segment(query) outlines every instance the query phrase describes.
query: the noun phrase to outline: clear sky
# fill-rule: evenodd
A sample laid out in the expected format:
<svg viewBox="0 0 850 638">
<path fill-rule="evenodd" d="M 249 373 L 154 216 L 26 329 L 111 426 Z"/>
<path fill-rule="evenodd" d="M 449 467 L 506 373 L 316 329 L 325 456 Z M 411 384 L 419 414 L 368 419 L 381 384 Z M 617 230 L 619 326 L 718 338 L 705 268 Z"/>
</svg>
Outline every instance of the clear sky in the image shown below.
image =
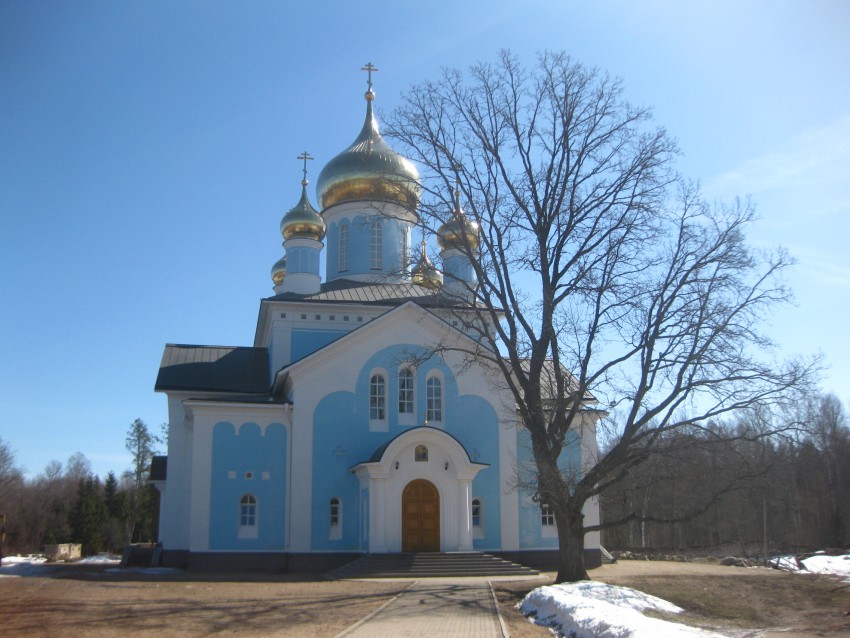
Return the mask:
<svg viewBox="0 0 850 638">
<path fill-rule="evenodd" d="M 268 269 L 282 254 L 279 220 L 300 196 L 298 155 L 305 148 L 312 154 L 310 198 L 320 167 L 353 140 L 362 124 L 365 78 L 359 67 L 371 60 L 380 70 L 375 79 L 378 110 L 390 111 L 408 86 L 436 76 L 444 66 L 465 68 L 507 47 L 530 64 L 539 49 L 563 49 L 588 66 L 598 66 L 623 80 L 628 100 L 654 108 L 656 122 L 666 127 L 682 148 L 678 169 L 701 182 L 712 199 L 752 195 L 762 219 L 749 230 L 752 243 L 760 247 L 786 246 L 800 262 L 789 279 L 798 303 L 767 319 L 786 356 L 822 353 L 828 362 L 822 388 L 850 401 L 850 342 L 843 328 L 850 315 L 850 263 L 845 246 L 850 236 L 850 3 L 845 0 L 669 0 L 398 2 L 171 1 L 4 0 L 0 5 L 0 436 L 32 477 L 50 461 L 83 451 L 99 475 L 129 467 L 124 434 L 137 416 L 154 429 L 167 420 L 166 399 L 152 390 L 165 342 L 251 346 L 260 298 L 273 294 Z"/>
</svg>

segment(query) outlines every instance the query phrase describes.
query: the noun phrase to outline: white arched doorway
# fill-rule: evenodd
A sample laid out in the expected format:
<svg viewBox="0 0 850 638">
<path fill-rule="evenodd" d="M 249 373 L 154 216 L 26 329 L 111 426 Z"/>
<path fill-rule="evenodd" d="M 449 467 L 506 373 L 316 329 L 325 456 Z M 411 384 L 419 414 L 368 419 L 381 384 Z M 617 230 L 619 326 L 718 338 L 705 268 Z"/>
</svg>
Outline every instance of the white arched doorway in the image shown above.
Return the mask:
<svg viewBox="0 0 850 638">
<path fill-rule="evenodd" d="M 472 551 L 471 499 L 471 483 L 477 473 L 489 465 L 472 462 L 463 446 L 450 435 L 436 428 L 423 426 L 406 431 L 375 452 L 370 460 L 350 468 L 359 479 L 361 491 L 368 491 L 368 552 L 373 553 L 390 553 L 406 551 Z M 414 490 L 406 491 L 411 485 L 415 486 L 416 504 L 409 508 Z M 404 539 L 408 531 L 411 538 Z"/>
</svg>

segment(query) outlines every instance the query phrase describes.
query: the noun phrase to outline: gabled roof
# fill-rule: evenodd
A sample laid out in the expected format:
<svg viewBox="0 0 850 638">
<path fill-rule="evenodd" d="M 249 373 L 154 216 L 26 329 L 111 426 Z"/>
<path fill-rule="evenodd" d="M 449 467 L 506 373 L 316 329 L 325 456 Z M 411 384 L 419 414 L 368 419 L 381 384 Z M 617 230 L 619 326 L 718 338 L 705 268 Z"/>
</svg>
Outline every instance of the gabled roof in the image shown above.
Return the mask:
<svg viewBox="0 0 850 638">
<path fill-rule="evenodd" d="M 401 305 L 408 301 L 413 301 L 422 307 L 462 307 L 469 304 L 446 296 L 437 291 L 412 283 L 378 283 L 357 281 L 346 279 L 338 279 L 331 282 L 322 284 L 319 293 L 308 294 L 284 293 L 264 299 L 264 301 L 288 301 L 325 303 L 329 302 L 374 305 Z"/>
<path fill-rule="evenodd" d="M 166 344 L 155 386 L 156 391 L 173 390 L 239 393 L 268 395 L 270 388 L 269 365 L 269 354 L 266 348 L 208 346 L 192 345 Z"/>
<path fill-rule="evenodd" d="M 315 361 L 332 353 L 341 348 L 346 348 L 352 341 L 356 343 L 362 342 L 366 334 L 380 335 L 386 321 L 393 321 L 410 313 L 410 325 L 422 327 L 426 322 L 458 340 L 467 343 L 467 350 L 481 345 L 456 327 L 452 326 L 439 316 L 422 307 L 417 303 L 410 300 L 383 314 L 351 331 L 313 352 L 279 369 L 274 375 L 275 391 L 280 390 L 279 381 L 289 375 L 293 369 L 312 365 Z"/>
</svg>

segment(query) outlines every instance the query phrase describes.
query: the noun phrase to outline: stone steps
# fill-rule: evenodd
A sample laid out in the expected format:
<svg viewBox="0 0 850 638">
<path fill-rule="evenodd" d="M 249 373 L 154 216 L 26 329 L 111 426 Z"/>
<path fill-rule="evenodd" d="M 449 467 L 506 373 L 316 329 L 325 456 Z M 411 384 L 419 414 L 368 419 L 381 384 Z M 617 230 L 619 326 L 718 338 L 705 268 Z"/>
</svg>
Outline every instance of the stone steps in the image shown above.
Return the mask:
<svg viewBox="0 0 850 638">
<path fill-rule="evenodd" d="M 444 553 L 368 554 L 329 573 L 330 577 L 337 579 L 360 578 L 410 578 L 471 576 L 476 577 L 499 576 L 530 576 L 540 574 L 535 570 L 482 552 L 454 552 Z"/>
</svg>

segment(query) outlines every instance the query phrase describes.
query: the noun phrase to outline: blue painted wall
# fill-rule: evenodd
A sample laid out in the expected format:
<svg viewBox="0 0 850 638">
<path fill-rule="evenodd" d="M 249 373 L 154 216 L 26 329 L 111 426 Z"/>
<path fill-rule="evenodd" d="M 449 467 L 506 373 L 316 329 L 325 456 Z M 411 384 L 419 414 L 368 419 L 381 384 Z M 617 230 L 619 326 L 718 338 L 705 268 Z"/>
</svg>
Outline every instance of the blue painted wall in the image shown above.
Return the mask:
<svg viewBox="0 0 850 638">
<path fill-rule="evenodd" d="M 405 357 L 424 352 L 417 345 L 399 345 L 386 348 L 374 354 L 362 367 L 357 379 L 355 393 L 337 392 L 323 398 L 314 412 L 312 548 L 316 550 L 355 550 L 365 546 L 361 537 L 364 519 L 368 522 L 368 512 L 363 512 L 363 500 L 358 481 L 348 468 L 368 460 L 381 445 L 416 425 L 399 425 L 397 409 L 398 393 L 398 367 Z M 499 427 L 496 413 L 486 401 L 474 396 L 459 396 L 457 386 L 449 368 L 434 357 L 419 366 L 416 372 L 416 423 L 422 425 L 425 412 L 425 386 L 428 372 L 439 369 L 444 377 L 444 430 L 456 438 L 466 449 L 474 461 L 491 464 L 489 468 L 481 470 L 473 483 L 473 496 L 483 499 L 485 537 L 475 541 L 475 548 L 499 548 L 500 542 L 499 460 L 498 453 Z M 376 368 L 387 370 L 387 400 L 388 432 L 369 432 L 368 388 L 370 372 Z M 329 504 L 332 497 L 343 499 L 342 536 L 339 540 L 330 540 Z"/>
<path fill-rule="evenodd" d="M 350 331 L 342 330 L 322 330 L 293 328 L 291 331 L 291 362 L 294 362 L 322 348 L 348 333 Z"/>
<path fill-rule="evenodd" d="M 469 282 L 477 281 L 477 277 L 471 263 L 467 257 L 460 255 L 451 255 L 443 258 L 443 263 L 444 273 L 447 277 L 446 281 L 453 279 Z"/>
<path fill-rule="evenodd" d="M 356 274 L 396 274 L 402 269 L 402 243 L 408 224 L 401 220 L 384 217 L 380 218 L 376 216 L 377 211 L 341 219 L 330 224 L 326 237 L 326 277 L 327 281 Z M 382 227 L 382 269 L 376 270 L 371 268 L 371 222 L 380 219 Z M 341 224 L 347 224 L 349 228 L 349 267 L 347 271 L 339 271 L 339 228 Z"/>
<path fill-rule="evenodd" d="M 248 423 L 241 426 L 237 435 L 233 424 L 221 421 L 213 429 L 209 547 L 215 550 L 283 550 L 285 546 L 285 532 L 287 433 L 283 424 L 269 424 L 263 436 L 258 424 Z M 251 494 L 257 499 L 257 539 L 238 539 L 240 506 L 240 498 L 246 494 Z M 246 472 L 253 472 L 253 479 L 245 479 Z M 262 472 L 269 472 L 269 480 L 263 480 Z M 230 471 L 235 472 L 235 478 L 227 477 Z"/>
<path fill-rule="evenodd" d="M 532 491 L 519 488 L 519 533 L 520 549 L 550 549 L 558 547 L 557 536 L 549 537 L 544 537 L 540 504 L 532 502 Z M 533 474 L 531 469 L 534 465 L 530 433 L 523 428 L 517 431 L 517 458 L 521 481 L 526 482 L 532 480 Z M 578 472 L 580 467 L 580 438 L 574 431 L 568 433 L 564 448 L 558 460 L 559 467 L 566 473 Z"/>
<path fill-rule="evenodd" d="M 309 273 L 319 275 L 320 261 L 320 251 L 316 249 L 304 246 L 290 246 L 286 251 L 286 265 L 288 273 Z"/>
</svg>

